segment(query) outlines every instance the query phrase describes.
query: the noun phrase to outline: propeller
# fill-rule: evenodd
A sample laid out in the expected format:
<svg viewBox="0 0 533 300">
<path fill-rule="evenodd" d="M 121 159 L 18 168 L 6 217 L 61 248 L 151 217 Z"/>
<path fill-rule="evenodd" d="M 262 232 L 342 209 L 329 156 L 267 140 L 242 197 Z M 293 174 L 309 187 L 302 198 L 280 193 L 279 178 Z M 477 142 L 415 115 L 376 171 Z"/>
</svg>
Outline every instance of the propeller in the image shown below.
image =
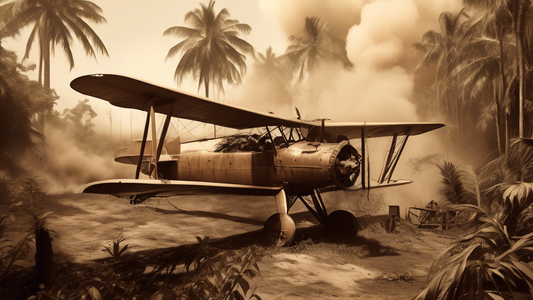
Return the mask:
<svg viewBox="0 0 533 300">
<path fill-rule="evenodd" d="M 297 115 L 297 119 L 300 120 L 301 120 L 301 115 L 297 107 L 295 105 L 295 110 Z"/>
</svg>

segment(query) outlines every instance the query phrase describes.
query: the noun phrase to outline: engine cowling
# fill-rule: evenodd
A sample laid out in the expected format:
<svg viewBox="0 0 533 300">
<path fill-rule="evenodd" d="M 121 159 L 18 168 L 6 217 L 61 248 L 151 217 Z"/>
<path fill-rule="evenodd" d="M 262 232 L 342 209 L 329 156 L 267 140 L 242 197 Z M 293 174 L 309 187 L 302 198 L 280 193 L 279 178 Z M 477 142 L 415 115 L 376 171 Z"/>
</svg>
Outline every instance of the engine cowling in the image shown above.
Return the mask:
<svg viewBox="0 0 533 300">
<path fill-rule="evenodd" d="M 279 180 L 288 184 L 290 191 L 297 193 L 303 191 L 326 186 L 334 185 L 342 189 L 353 186 L 360 172 L 360 156 L 355 148 L 347 141 L 343 141 L 339 143 L 334 143 L 302 142 L 294 144 L 285 149 L 279 149 L 275 161 L 275 166 Z"/>
</svg>

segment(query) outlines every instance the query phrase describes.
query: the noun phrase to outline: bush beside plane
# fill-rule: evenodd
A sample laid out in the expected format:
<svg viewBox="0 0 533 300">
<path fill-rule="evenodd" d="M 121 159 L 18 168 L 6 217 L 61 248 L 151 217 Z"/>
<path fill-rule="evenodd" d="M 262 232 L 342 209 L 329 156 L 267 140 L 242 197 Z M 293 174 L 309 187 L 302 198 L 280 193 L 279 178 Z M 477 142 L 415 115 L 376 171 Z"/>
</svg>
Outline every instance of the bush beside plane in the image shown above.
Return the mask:
<svg viewBox="0 0 533 300">
<path fill-rule="evenodd" d="M 352 188 L 361 174 L 360 188 L 365 189 L 410 183 L 410 180 L 393 180 L 392 176 L 409 136 L 418 135 L 443 127 L 442 123 L 419 122 L 403 123 L 331 122 L 325 119 L 310 121 L 283 118 L 275 115 L 258 112 L 152 84 L 129 77 L 109 74 L 96 74 L 76 78 L 70 83 L 73 89 L 83 94 L 105 100 L 115 106 L 146 111 L 146 119 L 142 140 L 133 142 L 129 147 L 118 150 L 115 154 L 115 162 L 137 165 L 135 179 L 117 179 L 94 182 L 85 187 L 84 193 L 110 194 L 123 197 L 129 197 L 132 204 L 140 203 L 149 197 L 197 194 L 238 194 L 274 196 L 278 212 L 266 221 L 264 229 L 266 243 L 287 247 L 295 235 L 295 224 L 287 212 L 297 199 L 301 200 L 318 221 L 324 225 L 327 233 L 349 238 L 354 237 L 358 230 L 357 220 L 351 212 L 340 210 L 328 214 L 321 196 L 321 192 Z M 265 128 L 263 135 L 254 151 L 181 153 L 180 137 L 167 141 L 167 132 L 172 116 L 235 129 Z M 392 141 L 381 174 L 376 182 L 371 182 L 368 165 L 367 138 L 391 137 Z M 166 114 L 166 118 L 158 140 L 154 113 Z M 360 152 L 349 142 L 359 138 L 361 142 Z M 151 179 L 138 179 L 141 172 L 148 175 Z M 152 140 L 146 139 L 151 126 Z"/>
</svg>

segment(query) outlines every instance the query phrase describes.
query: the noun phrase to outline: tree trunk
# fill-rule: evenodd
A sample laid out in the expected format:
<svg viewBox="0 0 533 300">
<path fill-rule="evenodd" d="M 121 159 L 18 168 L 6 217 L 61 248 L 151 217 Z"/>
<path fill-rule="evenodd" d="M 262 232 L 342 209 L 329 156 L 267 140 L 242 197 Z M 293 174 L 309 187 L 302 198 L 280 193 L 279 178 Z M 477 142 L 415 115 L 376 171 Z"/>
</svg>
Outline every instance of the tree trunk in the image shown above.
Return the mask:
<svg viewBox="0 0 533 300">
<path fill-rule="evenodd" d="M 38 73 L 39 71 L 38 77 L 38 81 L 42 86 L 43 82 L 42 76 L 43 70 L 43 47 L 41 47 L 41 50 L 39 54 L 39 66 Z"/>
<path fill-rule="evenodd" d="M 209 80 L 206 76 L 204 79 L 204 85 L 206 98 L 209 98 Z M 216 125 L 213 125 L 214 131 L 214 138 L 216 138 Z"/>
<path fill-rule="evenodd" d="M 495 100 L 496 108 L 496 118 L 495 123 L 496 127 L 497 143 L 499 157 L 503 155 L 502 143 L 501 128 L 500 124 L 501 114 L 501 108 L 500 101 L 498 98 L 497 91 L 495 85 L 493 85 L 493 96 Z"/>
<path fill-rule="evenodd" d="M 508 103 L 505 102 L 506 97 L 505 97 L 507 90 L 507 83 L 505 74 L 504 61 L 504 57 L 503 42 L 502 33 L 500 32 L 498 36 L 500 52 L 500 70 L 502 81 L 501 99 L 502 103 L 506 108 L 498 113 L 503 113 L 504 130 L 505 132 L 504 142 L 505 146 L 505 154 L 508 151 L 510 142 L 509 132 L 508 125 Z M 501 105 L 500 108 L 501 111 Z"/>
<path fill-rule="evenodd" d="M 35 228 L 35 242 L 36 246 L 35 261 L 36 267 L 35 284 L 37 285 L 44 284 L 47 289 L 51 287 L 52 278 L 54 270 L 54 266 L 52 244 L 50 234 L 46 228 L 40 226 L 37 228 Z"/>
<path fill-rule="evenodd" d="M 40 69 L 44 65 L 44 72 L 42 72 L 44 78 L 44 82 L 43 86 L 45 87 L 46 91 L 50 91 L 50 44 L 46 38 L 40 37 L 41 41 L 40 42 L 41 46 L 40 63 Z M 45 117 L 46 111 L 42 111 L 39 117 L 39 122 L 40 130 L 43 135 L 45 134 Z M 41 69 L 39 75 L 41 77 Z"/>
<path fill-rule="evenodd" d="M 505 137 L 506 141 L 505 148 L 505 162 L 507 165 L 508 160 L 510 145 L 510 130 L 509 126 L 510 120 L 510 113 L 507 109 L 505 112 Z"/>
<path fill-rule="evenodd" d="M 43 42 L 43 47 L 44 51 L 43 55 L 44 65 L 44 87 L 48 90 L 50 90 L 50 44 L 46 42 Z"/>
<path fill-rule="evenodd" d="M 525 0 L 520 0 L 519 3 L 518 12 L 515 30 L 516 41 L 518 53 L 518 60 L 519 82 L 519 101 L 518 105 L 519 115 L 518 125 L 519 133 L 519 139 L 524 137 L 523 123 L 524 97 L 524 64 L 523 41 L 523 35 L 524 21 L 526 18 L 526 14 L 527 10 L 523 8 L 525 8 Z"/>
</svg>

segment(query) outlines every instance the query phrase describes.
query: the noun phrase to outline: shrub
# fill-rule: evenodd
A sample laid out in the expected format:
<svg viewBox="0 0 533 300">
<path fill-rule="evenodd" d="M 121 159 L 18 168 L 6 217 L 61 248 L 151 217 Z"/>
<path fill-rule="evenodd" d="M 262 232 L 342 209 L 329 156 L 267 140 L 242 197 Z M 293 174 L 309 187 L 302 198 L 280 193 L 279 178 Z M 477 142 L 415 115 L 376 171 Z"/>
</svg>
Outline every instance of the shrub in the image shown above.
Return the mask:
<svg viewBox="0 0 533 300">
<path fill-rule="evenodd" d="M 102 250 L 111 256 L 102 262 L 89 264 L 77 265 L 66 262 L 57 265 L 52 284 L 37 292 L 33 298 L 38 299 L 143 299 L 151 299 L 155 300 L 174 299 L 261 299 L 251 288 L 248 280 L 256 276 L 260 270 L 256 261 L 259 254 L 255 246 L 240 250 L 221 250 L 210 245 L 208 238 L 198 238 L 198 244 L 189 247 L 183 252 L 184 247 L 180 247 L 157 254 L 141 256 L 127 254 L 128 244 L 124 245 L 125 239 L 122 232 L 113 243 Z"/>
<path fill-rule="evenodd" d="M 465 237 L 447 249 L 444 255 L 448 255 L 438 272 L 427 286 L 415 299 L 521 299 L 525 296 L 533 297 L 533 267 L 524 259 L 524 255 L 533 253 L 533 232 L 523 236 L 513 236 L 509 234 L 507 228 L 502 221 L 506 219 L 504 210 L 494 215 L 478 207 L 471 205 L 457 205 L 450 208 L 453 210 L 470 212 L 472 217 L 471 221 L 479 224 L 478 230 L 474 233 Z M 462 245 L 468 245 L 465 249 Z M 459 252 L 455 250 L 461 248 Z"/>
</svg>

